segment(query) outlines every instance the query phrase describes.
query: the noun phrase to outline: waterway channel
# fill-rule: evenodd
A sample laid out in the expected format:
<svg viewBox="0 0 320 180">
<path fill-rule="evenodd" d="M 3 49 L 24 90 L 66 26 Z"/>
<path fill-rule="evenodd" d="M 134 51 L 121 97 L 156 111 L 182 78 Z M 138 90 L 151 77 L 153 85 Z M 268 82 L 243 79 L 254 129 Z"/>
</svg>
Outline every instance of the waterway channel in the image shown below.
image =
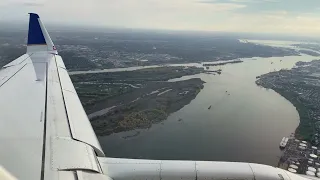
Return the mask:
<svg viewBox="0 0 320 180">
<path fill-rule="evenodd" d="M 176 112 L 171 114 L 163 123 L 153 125 L 150 129 L 137 130 L 113 134 L 105 137 L 99 137 L 99 140 L 107 156 L 115 157 L 134 158 L 165 159 L 200 160 L 225 161 L 235 161 L 261 163 L 276 166 L 280 156 L 279 143 L 284 136 L 288 136 L 295 131 L 299 123 L 299 115 L 295 108 L 291 103 L 274 91 L 260 87 L 255 84 L 256 76 L 282 69 L 290 69 L 299 61 L 310 61 L 317 58 L 307 55 L 300 56 L 279 57 L 263 58 L 257 58 L 240 59 L 245 62 L 236 64 L 229 64 L 222 66 L 211 66 L 210 70 L 222 69 L 222 75 L 202 74 L 195 75 L 169 80 L 176 81 L 191 78 L 200 78 L 205 82 L 204 87 L 198 95 L 192 102 Z"/>
</svg>

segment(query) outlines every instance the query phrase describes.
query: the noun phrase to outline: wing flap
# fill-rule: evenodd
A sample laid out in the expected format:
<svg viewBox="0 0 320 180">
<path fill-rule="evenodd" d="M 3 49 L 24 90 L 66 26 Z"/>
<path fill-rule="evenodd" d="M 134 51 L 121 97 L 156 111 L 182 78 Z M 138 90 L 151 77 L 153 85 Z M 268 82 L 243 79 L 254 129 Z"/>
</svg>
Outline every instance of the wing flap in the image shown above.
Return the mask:
<svg viewBox="0 0 320 180">
<path fill-rule="evenodd" d="M 104 156 L 104 153 L 100 145 L 94 132 L 90 122 L 84 110 L 80 100 L 78 96 L 70 78 L 67 71 L 62 67 L 65 67 L 61 57 L 56 55 L 57 64 L 58 68 L 58 74 L 60 79 L 62 91 L 63 93 L 64 103 L 66 110 L 68 119 L 70 126 L 72 137 L 74 139 L 85 143 L 91 145 L 99 156 Z"/>
<path fill-rule="evenodd" d="M 99 173 L 101 171 L 97 163 L 96 162 L 96 157 L 95 157 L 93 149 L 88 145 L 84 143 L 70 139 L 56 138 L 52 138 L 52 143 L 51 141 L 52 147 L 52 156 L 51 160 L 52 164 L 52 168 L 56 169 L 57 170 L 77 170 L 77 169 L 94 171 Z"/>
<path fill-rule="evenodd" d="M 64 99 L 62 93 L 62 91 L 58 74 L 58 69 L 55 62 L 55 58 L 54 56 L 50 62 L 49 61 L 48 72 L 48 76 L 47 81 L 48 85 L 47 92 L 47 114 L 48 129 L 51 136 L 57 137 L 72 138 L 68 120 L 64 103 Z"/>
<path fill-rule="evenodd" d="M 65 98 L 65 104 L 69 121 L 72 135 L 73 139 L 86 143 L 90 145 L 95 149 L 96 153 L 100 156 L 104 156 L 104 153 L 95 135 L 91 125 L 78 97 L 75 93 L 69 91 L 63 90 L 64 100 Z"/>
<path fill-rule="evenodd" d="M 88 171 L 78 171 L 76 172 L 78 179 L 79 180 L 114 180 L 109 177 L 102 174 L 98 174 Z"/>
<path fill-rule="evenodd" d="M 76 94 L 76 91 L 73 85 L 68 73 L 66 69 L 59 67 L 58 66 L 59 78 L 60 76 L 61 85 L 62 89 Z"/>
<path fill-rule="evenodd" d="M 46 136 L 45 159 L 45 164 L 44 166 L 45 170 L 44 179 L 55 179 L 59 177 L 61 171 L 75 171 L 77 170 L 95 172 L 97 175 L 101 173 L 100 167 L 97 161 L 95 152 L 91 145 L 78 140 L 73 137 L 72 131 L 73 125 L 69 121 L 69 112 L 67 110 L 65 93 L 70 92 L 62 89 L 62 77 L 60 76 L 58 64 L 55 56 L 48 61 L 47 96 L 46 127 Z M 76 92 L 71 94 L 76 95 Z M 83 127 L 84 130 L 87 127 Z"/>
</svg>

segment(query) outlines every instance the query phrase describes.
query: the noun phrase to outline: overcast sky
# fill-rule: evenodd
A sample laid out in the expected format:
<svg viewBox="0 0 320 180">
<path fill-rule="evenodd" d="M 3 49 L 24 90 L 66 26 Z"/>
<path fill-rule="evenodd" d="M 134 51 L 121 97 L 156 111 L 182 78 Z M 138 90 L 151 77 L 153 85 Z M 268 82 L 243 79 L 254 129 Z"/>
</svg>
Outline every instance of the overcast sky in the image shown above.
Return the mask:
<svg viewBox="0 0 320 180">
<path fill-rule="evenodd" d="M 188 30 L 222 31 L 237 32 L 248 32 L 293 33 L 315 35 L 320 35 L 320 0 L 25 0 L 0 0 L 0 21 L 28 22 L 27 12 L 34 12 L 38 13 L 45 24 L 51 23 L 103 26 L 108 26 L 132 28 L 163 29 Z"/>
</svg>

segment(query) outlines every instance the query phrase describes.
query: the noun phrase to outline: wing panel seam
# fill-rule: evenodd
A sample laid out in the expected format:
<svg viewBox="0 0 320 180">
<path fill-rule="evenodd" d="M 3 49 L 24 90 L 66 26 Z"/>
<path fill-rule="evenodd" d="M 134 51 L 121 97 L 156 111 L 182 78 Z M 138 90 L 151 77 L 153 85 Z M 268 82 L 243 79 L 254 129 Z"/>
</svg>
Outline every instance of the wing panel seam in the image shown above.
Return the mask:
<svg viewBox="0 0 320 180">
<path fill-rule="evenodd" d="M 28 64 L 26 64 L 24 65 L 16 72 L 9 78 L 3 82 L 0 86 L 1 87 L 6 83 L 19 72 Z"/>
<path fill-rule="evenodd" d="M 45 158 L 46 144 L 46 133 L 47 117 L 47 99 L 48 85 L 47 81 L 48 77 L 48 63 L 46 63 L 46 81 L 45 98 L 45 108 L 44 125 L 43 141 L 42 152 L 42 157 L 41 174 L 41 180 L 44 180 L 45 162 Z"/>
<path fill-rule="evenodd" d="M 62 88 L 62 90 L 65 90 L 66 91 L 77 95 L 78 94 L 70 90 Z"/>
<path fill-rule="evenodd" d="M 74 139 L 73 137 L 70 123 L 67 110 L 66 106 L 65 99 L 62 86 L 60 76 L 59 71 L 56 60 L 56 56 L 54 56 L 56 67 L 58 77 L 60 86 L 60 88 L 62 95 L 63 103 L 66 115 L 67 122 L 69 127 L 69 131 L 72 139 Z"/>
<path fill-rule="evenodd" d="M 58 66 L 58 67 L 67 71 L 67 69 L 61 66 Z"/>
<path fill-rule="evenodd" d="M 20 62 L 20 63 L 8 66 L 6 65 L 2 67 L 5 68 L 5 69 L 11 67 L 16 66 L 23 63 L 25 60 L 31 57 L 33 53 L 29 55 L 26 55 L 29 57 L 27 57 Z"/>
<path fill-rule="evenodd" d="M 256 180 L 255 171 L 254 173 L 253 169 L 249 163 L 248 164 L 252 172 L 254 180 Z"/>
</svg>

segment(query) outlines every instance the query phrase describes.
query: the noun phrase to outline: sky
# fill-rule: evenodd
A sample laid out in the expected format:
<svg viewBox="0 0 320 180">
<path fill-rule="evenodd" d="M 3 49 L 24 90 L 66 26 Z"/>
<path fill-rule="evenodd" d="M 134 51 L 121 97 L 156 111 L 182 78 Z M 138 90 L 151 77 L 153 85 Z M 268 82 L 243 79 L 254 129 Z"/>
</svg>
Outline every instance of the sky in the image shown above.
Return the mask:
<svg viewBox="0 0 320 180">
<path fill-rule="evenodd" d="M 0 21 L 19 22 L 28 22 L 28 12 L 34 12 L 38 13 L 45 24 L 51 23 L 58 24 L 95 26 L 129 28 L 155 29 L 178 30 L 222 31 L 231 32 L 279 33 L 283 33 L 305 35 L 320 35 L 320 0 L 0 0 Z"/>
</svg>

